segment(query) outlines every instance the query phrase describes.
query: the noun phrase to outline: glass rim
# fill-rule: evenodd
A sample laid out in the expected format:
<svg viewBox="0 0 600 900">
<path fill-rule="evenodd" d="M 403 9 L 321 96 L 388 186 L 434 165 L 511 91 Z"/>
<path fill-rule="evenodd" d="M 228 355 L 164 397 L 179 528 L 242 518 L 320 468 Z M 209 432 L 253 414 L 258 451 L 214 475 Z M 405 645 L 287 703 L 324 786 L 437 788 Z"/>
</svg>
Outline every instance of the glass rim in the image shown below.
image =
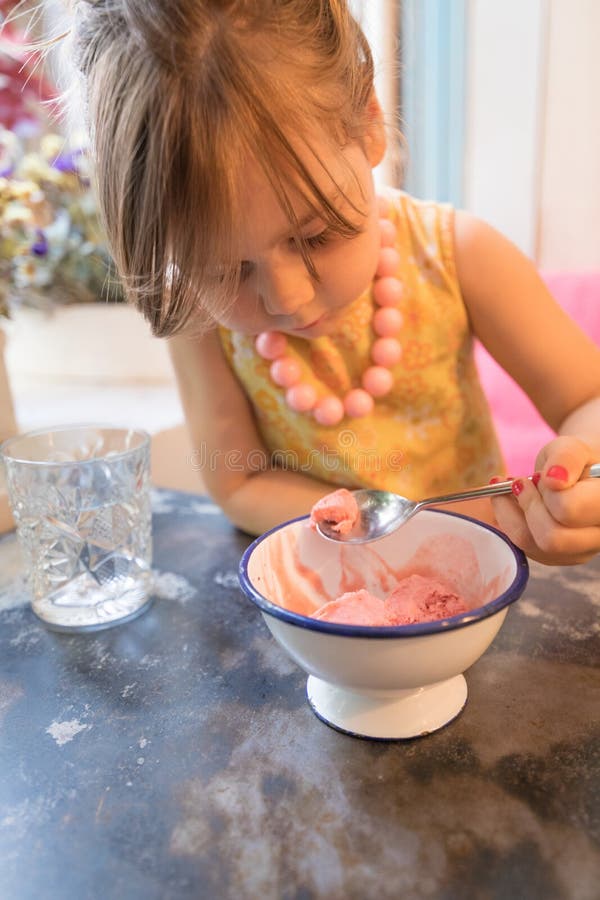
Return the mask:
<svg viewBox="0 0 600 900">
<path fill-rule="evenodd" d="M 14 435 L 0 443 L 0 463 L 7 461 L 35 467 L 51 467 L 80 466 L 96 464 L 101 460 L 110 463 L 130 454 L 150 447 L 151 436 L 149 432 L 141 428 L 130 428 L 103 423 L 93 422 L 89 423 L 79 423 L 40 428 Z M 108 459 L 104 456 L 92 457 L 88 459 L 59 461 L 33 460 L 10 454 L 10 447 L 22 440 L 58 433 L 82 431 L 93 429 L 135 435 L 141 438 L 138 446 L 112 453 Z"/>
</svg>

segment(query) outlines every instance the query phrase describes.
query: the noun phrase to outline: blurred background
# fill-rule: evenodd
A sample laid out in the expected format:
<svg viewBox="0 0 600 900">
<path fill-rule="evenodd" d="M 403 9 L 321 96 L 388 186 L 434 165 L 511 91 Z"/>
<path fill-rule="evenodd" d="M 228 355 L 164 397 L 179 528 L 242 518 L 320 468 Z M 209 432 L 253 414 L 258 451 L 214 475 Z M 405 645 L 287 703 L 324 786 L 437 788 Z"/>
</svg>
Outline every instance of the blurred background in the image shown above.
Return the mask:
<svg viewBox="0 0 600 900">
<path fill-rule="evenodd" d="M 379 88 L 390 121 L 399 121 L 408 144 L 405 188 L 418 196 L 450 201 L 484 218 L 508 236 L 543 269 L 600 268 L 600 117 L 597 112 L 600 83 L 600 56 L 596 50 L 600 33 L 600 4 L 591 0 L 421 0 L 388 3 L 384 0 L 365 0 L 353 4 L 371 36 L 377 59 Z"/>
<path fill-rule="evenodd" d="M 600 329 L 600 118 L 596 114 L 600 75 L 597 39 L 600 34 L 600 3 L 593 0 L 352 0 L 353 10 L 362 23 L 375 53 L 378 92 L 390 127 L 390 153 L 375 175 L 380 184 L 398 184 L 420 197 L 446 201 L 471 210 L 504 232 L 558 284 L 577 285 L 577 314 Z M 0 0 L 0 15 L 4 23 L 0 38 L 0 438 L 14 431 L 90 420 L 145 428 L 154 435 L 153 464 L 156 484 L 201 490 L 200 480 L 189 464 L 190 447 L 165 345 L 151 338 L 142 319 L 123 303 L 97 224 L 83 150 L 85 139 L 77 112 L 59 118 L 55 101 L 62 68 L 57 56 L 45 68 L 23 51 L 27 21 L 33 36 L 54 36 L 69 28 L 68 12 L 61 0 L 18 4 Z M 405 143 L 395 139 L 396 128 L 405 135 Z"/>
</svg>

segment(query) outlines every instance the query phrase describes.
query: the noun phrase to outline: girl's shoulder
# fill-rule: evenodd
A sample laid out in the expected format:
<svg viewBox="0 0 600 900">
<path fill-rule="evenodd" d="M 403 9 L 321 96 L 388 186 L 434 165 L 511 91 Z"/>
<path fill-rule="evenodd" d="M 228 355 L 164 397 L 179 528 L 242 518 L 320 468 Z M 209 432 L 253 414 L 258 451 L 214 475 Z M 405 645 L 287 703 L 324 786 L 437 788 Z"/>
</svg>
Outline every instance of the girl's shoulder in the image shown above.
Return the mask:
<svg viewBox="0 0 600 900">
<path fill-rule="evenodd" d="M 387 199 L 390 205 L 390 216 L 396 227 L 399 246 L 411 247 L 413 255 L 426 260 L 430 264 L 436 260 L 454 279 L 456 275 L 455 246 L 454 228 L 455 210 L 451 203 L 420 199 L 398 188 L 388 187 L 380 191 L 381 195 Z"/>
<path fill-rule="evenodd" d="M 419 223 L 429 227 L 440 220 L 444 221 L 452 218 L 454 214 L 454 207 L 451 203 L 418 198 L 401 189 L 392 187 L 386 187 L 379 190 L 379 194 L 389 201 L 392 218 L 398 223 L 405 221 L 415 224 Z"/>
</svg>

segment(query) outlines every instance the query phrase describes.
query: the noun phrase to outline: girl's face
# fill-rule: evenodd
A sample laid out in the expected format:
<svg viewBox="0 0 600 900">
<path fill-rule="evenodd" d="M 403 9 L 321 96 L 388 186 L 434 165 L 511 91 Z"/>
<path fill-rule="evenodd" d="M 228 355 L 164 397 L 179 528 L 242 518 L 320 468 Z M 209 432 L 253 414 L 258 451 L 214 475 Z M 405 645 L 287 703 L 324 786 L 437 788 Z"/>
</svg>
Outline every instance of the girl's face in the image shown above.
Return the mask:
<svg viewBox="0 0 600 900">
<path fill-rule="evenodd" d="M 372 169 L 380 160 L 382 154 L 368 140 L 363 148 L 355 143 L 335 154 L 325 145 L 315 147 L 317 156 L 308 163 L 312 175 L 337 208 L 360 230 L 356 236 L 348 238 L 332 233 L 323 220 L 310 215 L 300 198 L 291 201 L 318 277 L 318 281 L 308 271 L 287 219 L 266 179 L 257 166 L 245 176 L 244 207 L 247 213 L 241 225 L 238 242 L 241 280 L 238 296 L 219 323 L 233 330 L 249 334 L 272 330 L 306 338 L 318 337 L 330 333 L 345 310 L 369 285 L 375 273 L 380 245 L 378 204 L 374 192 Z M 347 199 L 338 194 L 336 184 L 340 186 Z"/>
</svg>

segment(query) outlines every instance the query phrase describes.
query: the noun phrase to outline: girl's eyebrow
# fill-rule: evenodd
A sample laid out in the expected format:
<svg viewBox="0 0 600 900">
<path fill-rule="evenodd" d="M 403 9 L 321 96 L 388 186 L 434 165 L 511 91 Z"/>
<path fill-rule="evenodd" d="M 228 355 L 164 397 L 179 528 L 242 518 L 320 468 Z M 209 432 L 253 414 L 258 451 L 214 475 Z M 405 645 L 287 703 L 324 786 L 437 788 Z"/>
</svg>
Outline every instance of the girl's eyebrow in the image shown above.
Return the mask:
<svg viewBox="0 0 600 900">
<path fill-rule="evenodd" d="M 291 225 L 275 237 L 270 243 L 271 248 L 285 240 L 289 239 L 294 236 L 295 228 Z M 309 212 L 298 221 L 297 228 L 300 229 L 304 228 L 308 225 L 320 219 L 319 214 L 314 212 Z"/>
<path fill-rule="evenodd" d="M 308 214 L 298 221 L 298 228 L 302 229 L 313 222 L 321 219 L 320 213 L 310 212 Z"/>
<path fill-rule="evenodd" d="M 346 192 L 347 186 L 336 188 L 328 198 L 328 202 L 334 207 L 347 205 L 348 201 Z M 301 229 L 322 218 L 318 212 L 310 211 L 304 216 L 298 220 L 297 227 Z M 275 238 L 274 243 L 278 243 L 288 237 L 294 232 L 292 227 Z"/>
</svg>

